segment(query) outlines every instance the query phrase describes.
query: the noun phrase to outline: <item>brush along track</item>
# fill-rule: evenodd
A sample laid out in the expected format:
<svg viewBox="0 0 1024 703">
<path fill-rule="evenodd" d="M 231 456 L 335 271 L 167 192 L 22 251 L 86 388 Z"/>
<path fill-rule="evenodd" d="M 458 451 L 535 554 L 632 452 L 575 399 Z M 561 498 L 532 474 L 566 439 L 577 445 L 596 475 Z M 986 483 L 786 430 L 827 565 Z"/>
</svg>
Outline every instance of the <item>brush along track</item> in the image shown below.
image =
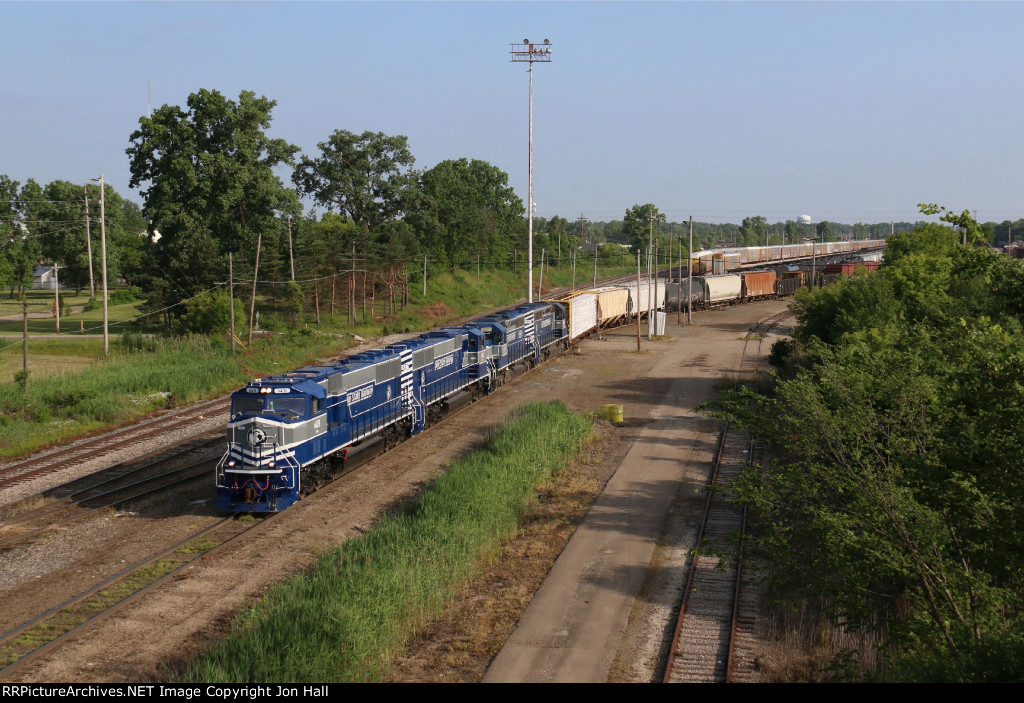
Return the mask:
<svg viewBox="0 0 1024 703">
<path fill-rule="evenodd" d="M 110 614 L 149 588 L 175 577 L 186 578 L 182 572 L 199 560 L 212 554 L 266 520 L 244 521 L 231 517 L 199 530 L 173 545 L 134 564 L 112 577 L 85 590 L 46 612 L 0 635 L 0 674 L 20 663 L 25 663 L 86 625 Z"/>
<path fill-rule="evenodd" d="M 113 451 L 120 450 L 143 441 L 172 433 L 186 431 L 188 427 L 207 420 L 207 416 L 228 413 L 229 401 L 222 397 L 211 401 L 190 407 L 176 414 L 163 416 L 119 429 L 101 436 L 85 440 L 59 450 L 16 463 L 0 467 L 0 490 L 85 461 L 99 458 Z"/>
<path fill-rule="evenodd" d="M 708 494 L 698 538 L 698 546 L 694 553 L 665 669 L 663 682 L 724 682 L 753 680 L 753 654 L 756 601 L 743 589 L 742 546 L 746 524 L 746 512 L 729 501 L 725 494 L 729 486 L 752 461 L 760 449 L 747 433 L 731 431 L 727 422 L 722 430 L 708 486 Z M 745 338 L 737 386 L 743 375 L 750 342 L 757 341 L 757 352 L 753 354 L 752 382 L 756 386 L 763 338 L 790 313 L 785 312 L 762 321 L 749 330 Z"/>
</svg>

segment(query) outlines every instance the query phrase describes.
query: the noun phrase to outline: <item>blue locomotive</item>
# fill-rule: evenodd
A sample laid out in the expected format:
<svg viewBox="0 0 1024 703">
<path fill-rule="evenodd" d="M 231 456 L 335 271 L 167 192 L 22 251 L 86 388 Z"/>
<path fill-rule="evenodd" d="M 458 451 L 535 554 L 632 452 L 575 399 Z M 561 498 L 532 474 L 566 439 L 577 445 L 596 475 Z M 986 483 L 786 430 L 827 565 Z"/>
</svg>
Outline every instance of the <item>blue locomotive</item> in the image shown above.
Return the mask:
<svg viewBox="0 0 1024 703">
<path fill-rule="evenodd" d="M 454 410 L 486 394 L 566 346 L 570 332 L 564 304 L 543 301 L 505 310 L 464 326 L 444 328 L 380 349 L 363 352 L 325 366 L 307 366 L 292 372 L 255 380 L 232 394 L 227 436 L 228 449 L 216 467 L 217 505 L 231 512 L 274 512 L 283 510 L 307 493 L 419 432 Z"/>
</svg>

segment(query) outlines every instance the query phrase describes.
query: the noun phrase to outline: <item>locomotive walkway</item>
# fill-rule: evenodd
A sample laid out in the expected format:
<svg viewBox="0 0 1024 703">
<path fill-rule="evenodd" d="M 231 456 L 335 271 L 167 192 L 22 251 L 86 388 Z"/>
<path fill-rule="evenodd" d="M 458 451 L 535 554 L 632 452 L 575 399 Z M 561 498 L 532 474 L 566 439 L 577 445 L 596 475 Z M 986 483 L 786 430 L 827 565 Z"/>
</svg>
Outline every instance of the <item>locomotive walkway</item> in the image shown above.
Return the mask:
<svg viewBox="0 0 1024 703">
<path fill-rule="evenodd" d="M 484 678 L 488 682 L 605 682 L 608 678 L 625 637 L 630 616 L 643 618 L 644 600 L 658 597 L 645 587 L 655 551 L 674 500 L 689 512 L 697 512 L 700 487 L 706 479 L 716 439 L 717 424 L 694 412 L 694 408 L 714 395 L 715 380 L 737 371 L 743 347 L 742 334 L 750 323 L 784 310 L 787 302 L 774 301 L 696 315 L 697 328 L 675 327 L 675 314 L 669 315 L 668 335 L 676 338 L 658 348 L 665 351 L 649 373 L 646 388 L 662 390 L 648 416 L 654 422 L 644 427 L 600 497 L 572 537 Z M 614 343 L 635 348 L 635 339 L 616 338 Z M 678 574 L 680 590 L 684 574 Z"/>
</svg>

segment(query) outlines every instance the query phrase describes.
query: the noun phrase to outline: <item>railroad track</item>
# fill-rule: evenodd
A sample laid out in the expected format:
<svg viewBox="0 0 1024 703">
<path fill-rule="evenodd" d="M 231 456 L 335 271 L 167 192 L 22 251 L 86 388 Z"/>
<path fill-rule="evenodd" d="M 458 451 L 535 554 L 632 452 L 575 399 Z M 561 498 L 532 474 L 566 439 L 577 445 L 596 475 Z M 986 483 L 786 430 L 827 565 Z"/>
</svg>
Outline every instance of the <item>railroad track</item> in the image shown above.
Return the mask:
<svg viewBox="0 0 1024 703">
<path fill-rule="evenodd" d="M 747 467 L 763 459 L 761 446 L 746 433 L 733 431 L 727 422 L 721 432 L 713 465 L 696 549 L 690 567 L 665 669 L 664 682 L 697 683 L 753 681 L 754 637 L 757 602 L 743 586 L 742 547 L 746 526 L 746 511 L 727 500 L 727 488 Z M 737 384 L 741 381 L 751 342 L 757 342 L 752 369 L 752 382 L 756 385 L 764 337 L 788 315 L 787 311 L 762 321 L 749 330 L 745 338 Z"/>
<path fill-rule="evenodd" d="M 190 407 L 177 413 L 151 419 L 96 437 L 82 441 L 58 450 L 0 467 L 0 490 L 61 470 L 88 460 L 92 460 L 134 444 L 172 432 L 178 432 L 205 420 L 211 415 L 222 413 L 226 414 L 230 406 L 230 401 L 222 397 Z"/>
<path fill-rule="evenodd" d="M 120 476 L 71 494 L 62 499 L 33 508 L 29 507 L 15 516 L 0 523 L 0 551 L 9 549 L 16 544 L 41 535 L 59 527 L 63 528 L 76 521 L 84 519 L 98 512 L 134 503 L 186 483 L 210 476 L 220 454 L 159 473 L 151 474 L 128 483 Z M 37 496 L 22 502 L 35 503 Z"/>
<path fill-rule="evenodd" d="M 113 613 L 152 587 L 179 576 L 198 561 L 220 550 L 271 517 L 245 521 L 229 516 L 197 530 L 182 540 L 131 565 L 115 575 L 84 590 L 47 611 L 15 627 L 0 635 L 0 675 L 18 665 L 27 663 L 83 628 Z"/>
</svg>

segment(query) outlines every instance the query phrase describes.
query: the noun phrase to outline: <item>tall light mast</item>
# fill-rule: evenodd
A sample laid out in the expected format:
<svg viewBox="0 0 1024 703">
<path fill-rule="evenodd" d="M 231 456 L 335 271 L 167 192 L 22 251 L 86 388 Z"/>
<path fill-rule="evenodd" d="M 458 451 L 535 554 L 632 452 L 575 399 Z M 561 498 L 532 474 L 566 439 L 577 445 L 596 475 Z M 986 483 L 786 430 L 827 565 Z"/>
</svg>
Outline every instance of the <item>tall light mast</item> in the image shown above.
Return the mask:
<svg viewBox="0 0 1024 703">
<path fill-rule="evenodd" d="M 533 291 L 532 287 L 533 279 L 532 253 L 533 249 L 533 104 L 533 73 L 532 66 L 534 62 L 551 62 L 551 56 L 550 41 L 546 38 L 541 45 L 532 44 L 528 39 L 524 39 L 522 44 L 511 44 L 511 62 L 529 62 L 529 141 L 528 180 L 528 201 L 526 205 L 528 221 L 528 250 L 527 254 L 528 284 L 528 302 L 533 302 Z"/>
</svg>

